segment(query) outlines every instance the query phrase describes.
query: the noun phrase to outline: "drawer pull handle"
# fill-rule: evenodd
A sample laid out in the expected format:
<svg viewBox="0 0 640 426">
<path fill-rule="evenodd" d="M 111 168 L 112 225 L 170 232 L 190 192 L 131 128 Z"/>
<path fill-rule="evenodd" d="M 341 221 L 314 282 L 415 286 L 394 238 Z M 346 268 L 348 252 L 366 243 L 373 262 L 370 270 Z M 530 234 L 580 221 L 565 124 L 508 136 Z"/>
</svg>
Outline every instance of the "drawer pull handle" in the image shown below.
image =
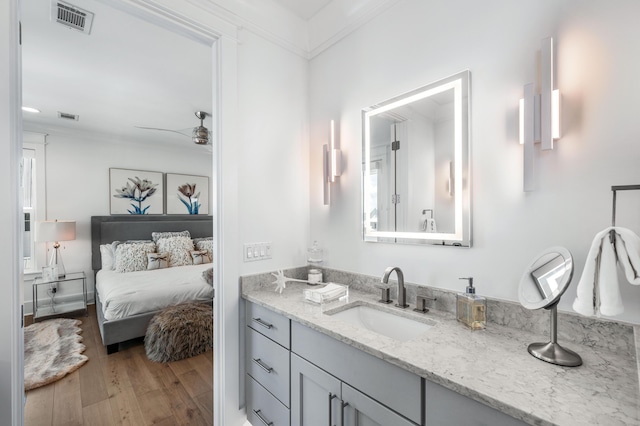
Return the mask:
<svg viewBox="0 0 640 426">
<path fill-rule="evenodd" d="M 264 321 L 260 318 L 253 318 L 253 321 L 265 328 L 270 329 L 274 326 Z"/>
<path fill-rule="evenodd" d="M 332 426 L 332 416 L 333 418 L 332 411 L 332 400 L 338 396 L 331 393 L 329 393 L 328 402 L 329 407 L 328 413 L 329 411 L 329 426 Z"/>
<path fill-rule="evenodd" d="M 341 424 L 344 425 L 344 419 L 345 407 L 349 406 L 349 403 L 347 402 L 342 402 L 341 407 Z"/>
<path fill-rule="evenodd" d="M 261 411 L 262 410 L 253 410 L 254 413 L 264 425 L 268 426 L 272 426 L 273 424 L 273 422 L 269 422 L 262 416 Z"/>
<path fill-rule="evenodd" d="M 262 362 L 260 358 L 256 358 L 258 359 L 253 359 L 253 362 L 256 364 L 268 373 L 270 374 L 273 370 L 273 368 L 268 366 Z"/>
</svg>

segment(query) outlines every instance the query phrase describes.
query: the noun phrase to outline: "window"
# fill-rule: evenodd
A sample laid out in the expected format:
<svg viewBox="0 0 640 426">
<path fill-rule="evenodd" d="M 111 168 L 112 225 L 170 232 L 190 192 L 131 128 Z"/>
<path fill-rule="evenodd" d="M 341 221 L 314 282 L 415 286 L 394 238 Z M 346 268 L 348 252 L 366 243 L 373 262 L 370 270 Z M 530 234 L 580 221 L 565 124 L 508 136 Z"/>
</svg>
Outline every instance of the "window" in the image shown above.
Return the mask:
<svg viewBox="0 0 640 426">
<path fill-rule="evenodd" d="M 36 213 L 36 190 L 35 186 L 36 178 L 36 154 L 34 149 L 23 149 L 22 170 L 23 198 L 24 231 L 23 238 L 23 257 L 24 263 L 23 267 L 25 272 L 32 272 L 36 270 L 35 252 L 34 229 Z"/>
<path fill-rule="evenodd" d="M 45 206 L 45 135 L 31 132 L 24 132 L 22 167 L 23 210 L 24 220 L 23 249 L 23 266 L 25 274 L 37 273 L 46 261 L 44 252 L 40 253 L 36 250 L 35 235 L 36 222 L 45 220 L 46 215 Z"/>
</svg>

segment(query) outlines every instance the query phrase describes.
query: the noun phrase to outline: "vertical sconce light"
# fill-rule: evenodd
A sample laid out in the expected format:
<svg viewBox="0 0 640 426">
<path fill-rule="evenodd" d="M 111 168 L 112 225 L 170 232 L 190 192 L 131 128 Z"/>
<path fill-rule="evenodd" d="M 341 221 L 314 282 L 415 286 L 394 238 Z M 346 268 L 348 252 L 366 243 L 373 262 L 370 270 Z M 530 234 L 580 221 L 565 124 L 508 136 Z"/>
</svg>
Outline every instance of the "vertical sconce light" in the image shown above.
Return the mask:
<svg viewBox="0 0 640 426">
<path fill-rule="evenodd" d="M 532 82 L 524 86 L 524 98 L 519 100 L 519 142 L 524 145 L 524 191 L 531 191 L 535 189 L 533 164 L 534 160 L 534 143 L 541 143 L 541 150 L 552 150 L 554 146 L 554 141 L 560 137 L 560 92 L 554 88 L 554 61 L 553 38 L 549 37 L 542 40 L 540 66 L 541 71 L 540 80 L 540 94 L 535 94 L 535 86 Z"/>
<path fill-rule="evenodd" d="M 340 176 L 342 171 L 341 160 L 341 152 L 336 141 L 335 124 L 334 120 L 330 120 L 330 127 L 329 144 L 323 144 L 323 195 L 324 205 L 328 205 L 330 197 L 330 187 L 331 183 L 336 182 L 336 178 Z"/>
</svg>

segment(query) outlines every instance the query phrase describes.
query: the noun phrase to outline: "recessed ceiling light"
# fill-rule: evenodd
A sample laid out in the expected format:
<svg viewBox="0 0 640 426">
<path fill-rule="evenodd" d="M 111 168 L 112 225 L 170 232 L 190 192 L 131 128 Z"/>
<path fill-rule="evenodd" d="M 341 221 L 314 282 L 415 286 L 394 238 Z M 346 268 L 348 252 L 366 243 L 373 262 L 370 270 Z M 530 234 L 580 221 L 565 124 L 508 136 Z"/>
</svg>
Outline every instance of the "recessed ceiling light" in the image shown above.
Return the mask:
<svg viewBox="0 0 640 426">
<path fill-rule="evenodd" d="M 22 109 L 23 111 L 28 112 L 35 113 L 39 113 L 42 112 L 38 109 L 30 107 L 23 106 Z"/>
</svg>

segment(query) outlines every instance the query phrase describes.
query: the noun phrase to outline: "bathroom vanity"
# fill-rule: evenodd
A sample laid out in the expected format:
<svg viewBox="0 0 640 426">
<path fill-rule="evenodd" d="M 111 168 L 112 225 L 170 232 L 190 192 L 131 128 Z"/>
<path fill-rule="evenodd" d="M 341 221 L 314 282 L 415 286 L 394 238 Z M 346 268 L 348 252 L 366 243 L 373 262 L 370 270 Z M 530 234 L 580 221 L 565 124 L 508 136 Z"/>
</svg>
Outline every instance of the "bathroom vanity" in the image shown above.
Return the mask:
<svg viewBox="0 0 640 426">
<path fill-rule="evenodd" d="M 472 331 L 460 325 L 452 314 L 433 310 L 426 314 L 403 310 L 402 316 L 413 316 L 434 325 L 417 337 L 401 341 L 352 324 L 332 315 L 320 306 L 304 301 L 302 294 L 305 284 L 289 284 L 282 294 L 274 293 L 272 286 L 243 286 L 243 297 L 246 309 L 245 323 L 246 395 L 247 416 L 254 426 L 263 424 L 282 425 L 477 425 L 640 425 L 638 371 L 635 358 L 585 346 L 578 347 L 585 364 L 578 368 L 561 367 L 538 361 L 527 353 L 527 344 L 539 335 L 489 323 L 486 330 Z M 379 294 L 351 289 L 347 305 L 359 304 L 378 308 Z"/>
</svg>

